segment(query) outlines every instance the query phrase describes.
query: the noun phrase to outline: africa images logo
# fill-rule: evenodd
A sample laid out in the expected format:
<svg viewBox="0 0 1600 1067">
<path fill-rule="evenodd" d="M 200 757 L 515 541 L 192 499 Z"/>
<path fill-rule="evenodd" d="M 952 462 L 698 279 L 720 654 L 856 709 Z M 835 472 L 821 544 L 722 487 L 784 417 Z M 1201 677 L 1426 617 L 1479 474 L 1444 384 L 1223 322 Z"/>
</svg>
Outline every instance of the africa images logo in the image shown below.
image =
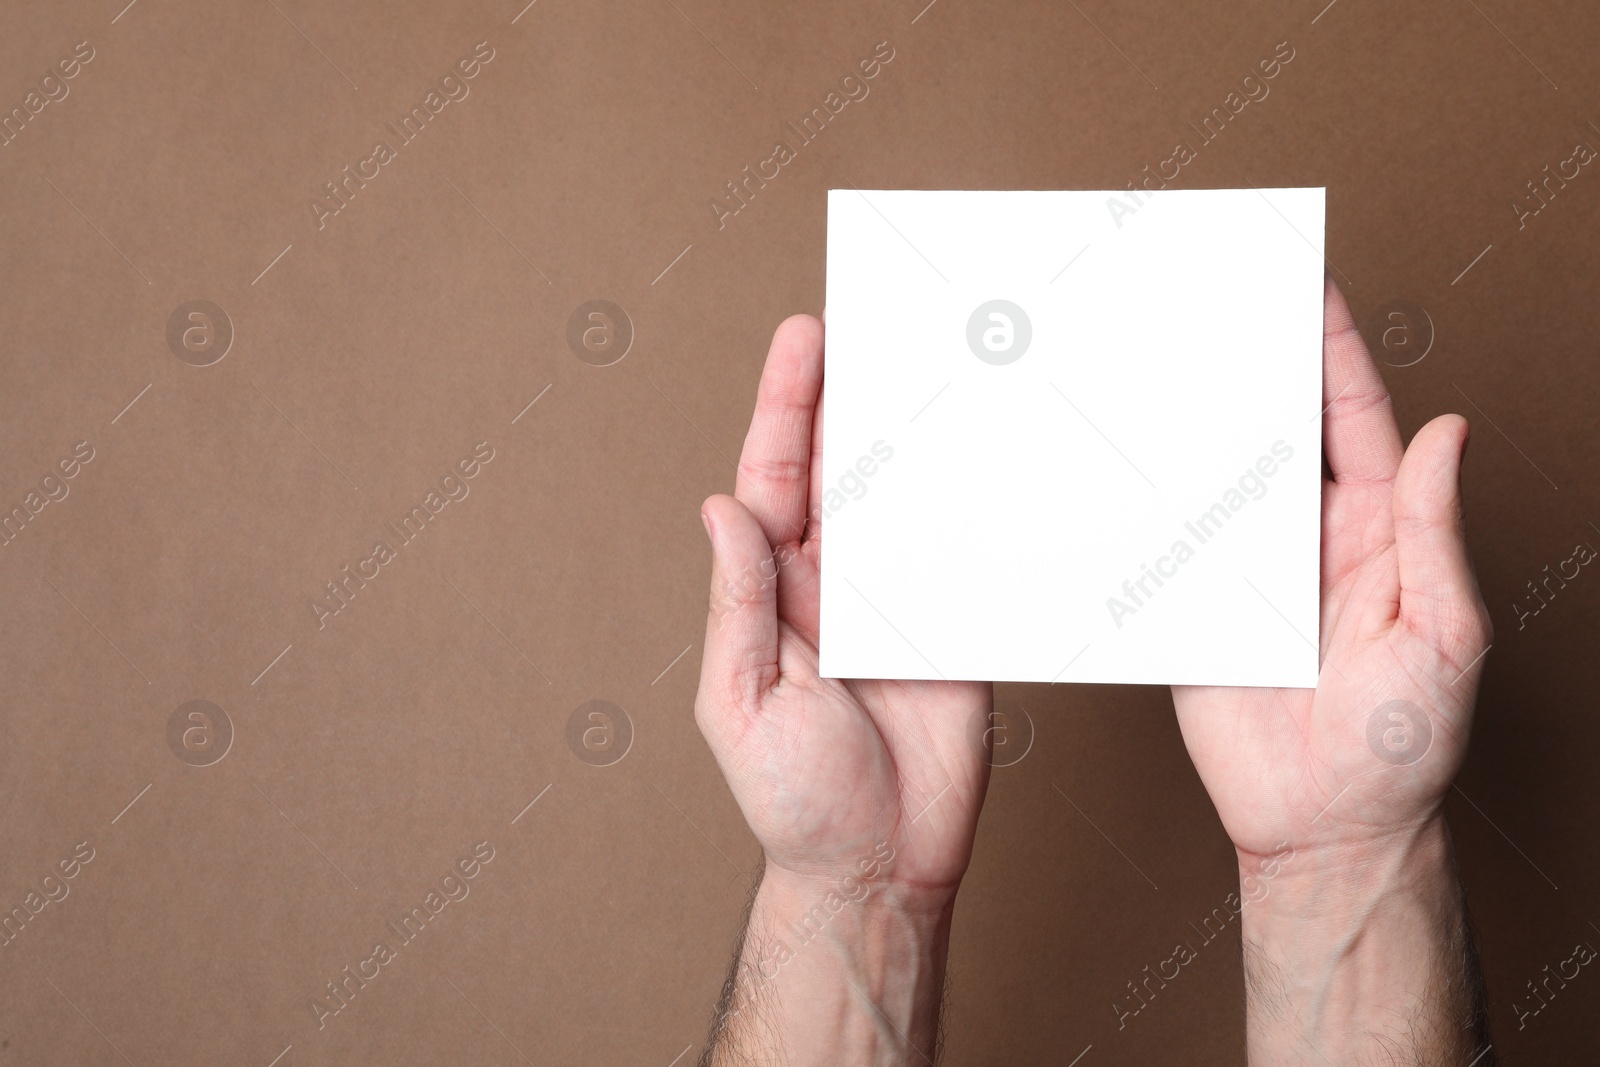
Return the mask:
<svg viewBox="0 0 1600 1067">
<path fill-rule="evenodd" d="M 979 305 L 969 317 L 966 328 L 967 343 L 972 353 L 985 363 L 998 366 L 1014 363 L 1024 355 L 1031 344 L 1032 334 L 1031 320 L 1023 309 L 1011 301 L 996 298 Z"/>
<path fill-rule="evenodd" d="M 1368 719 L 1366 734 L 1370 750 L 1381 760 L 1394 766 L 1404 766 L 1416 763 L 1424 757 L 1431 746 L 1433 731 L 1431 720 L 1427 714 L 1414 703 L 1398 699 L 1389 701 L 1373 711 Z"/>
</svg>

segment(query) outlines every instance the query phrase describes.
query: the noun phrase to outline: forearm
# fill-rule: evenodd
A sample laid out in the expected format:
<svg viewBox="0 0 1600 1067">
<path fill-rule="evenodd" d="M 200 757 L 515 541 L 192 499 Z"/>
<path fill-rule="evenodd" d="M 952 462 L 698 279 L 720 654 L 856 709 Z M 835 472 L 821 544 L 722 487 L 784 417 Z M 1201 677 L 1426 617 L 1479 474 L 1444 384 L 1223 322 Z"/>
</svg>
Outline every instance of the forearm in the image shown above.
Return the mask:
<svg viewBox="0 0 1600 1067">
<path fill-rule="evenodd" d="M 1488 1045 L 1481 976 L 1442 815 L 1401 840 L 1325 852 L 1301 851 L 1267 880 L 1254 859 L 1241 856 L 1244 955 L 1249 1062 L 1256 1067 L 1291 1065 L 1380 1065 L 1398 1067 L 1493 1067 L 1493 1052 L 1478 1058 Z"/>
<path fill-rule="evenodd" d="M 701 1065 L 707 1067 L 780 1064 L 791 1067 L 819 1064 L 927 1065 L 936 1062 L 953 894 L 929 893 L 857 881 L 852 894 L 836 880 L 805 881 L 776 868 L 768 868 L 757 893 L 738 955 L 724 992 Z"/>
</svg>

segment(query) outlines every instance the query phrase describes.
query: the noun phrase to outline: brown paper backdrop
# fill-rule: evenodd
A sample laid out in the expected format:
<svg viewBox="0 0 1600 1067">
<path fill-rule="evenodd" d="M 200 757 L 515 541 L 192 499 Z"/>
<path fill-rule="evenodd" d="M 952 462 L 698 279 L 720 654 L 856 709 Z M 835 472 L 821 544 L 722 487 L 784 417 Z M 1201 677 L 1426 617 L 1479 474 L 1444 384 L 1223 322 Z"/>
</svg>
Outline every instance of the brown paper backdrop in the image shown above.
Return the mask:
<svg viewBox="0 0 1600 1067">
<path fill-rule="evenodd" d="M 1589 166 L 1536 200 L 1526 185 L 1600 140 L 1595 8 L 1575 1 L 1233 2 L 1176 9 L 1148 0 L 986 4 L 963 0 L 751 5 L 715 0 L 364 3 L 13 0 L 0 39 L 0 109 L 22 108 L 0 152 L 1 505 L 30 515 L 0 551 L 4 732 L 0 748 L 0 910 L 30 913 L 0 950 L 0 1064 L 691 1063 L 699 1053 L 757 851 L 691 719 L 709 570 L 697 503 L 730 485 L 769 333 L 786 313 L 821 310 L 827 188 L 1120 188 L 1160 162 L 1283 41 L 1295 59 L 1181 171 L 1173 186 L 1327 185 L 1329 256 L 1373 342 L 1391 325 L 1388 377 L 1405 433 L 1446 409 L 1475 423 L 1466 489 L 1475 557 L 1497 628 L 1471 757 L 1449 808 L 1488 970 L 1495 1041 L 1505 1063 L 1573 1062 L 1591 1049 L 1600 978 L 1583 972 L 1519 1029 L 1530 981 L 1600 935 L 1594 773 L 1598 578 L 1585 570 L 1534 616 L 1526 584 L 1600 536 L 1595 487 L 1595 243 L 1600 181 Z M 1244 1056 L 1237 932 L 1230 929 L 1120 1031 L 1111 1004 L 1235 887 L 1231 855 L 1158 688 L 1001 686 L 1037 725 L 1028 758 L 996 773 L 954 934 L 949 1063 L 1233 1063 Z M 822 134 L 721 226 L 712 203 L 884 40 L 895 56 Z M 620 363 L 590 366 L 565 341 L 569 316 L 595 298 L 621 306 L 635 337 Z M 219 363 L 193 367 L 168 344 L 168 317 L 191 299 L 220 306 L 235 336 Z M 574 710 L 596 698 L 625 709 L 633 739 L 619 763 L 591 766 L 566 741 Z M 483 441 L 494 455 L 409 545 L 388 530 Z M 478 845 L 493 856 L 410 944 L 389 929 Z M 409 144 L 388 131 L 482 41 L 492 56 Z M 311 1001 L 382 939 L 400 947 L 321 1029 Z M 385 538 L 396 553 L 321 629 L 310 603 Z M 382 139 L 395 153 L 321 228 L 311 204 Z M 82 41 L 94 55 L 70 80 L 40 81 Z M 226 713 L 192 721 L 175 709 L 199 698 Z"/>
</svg>

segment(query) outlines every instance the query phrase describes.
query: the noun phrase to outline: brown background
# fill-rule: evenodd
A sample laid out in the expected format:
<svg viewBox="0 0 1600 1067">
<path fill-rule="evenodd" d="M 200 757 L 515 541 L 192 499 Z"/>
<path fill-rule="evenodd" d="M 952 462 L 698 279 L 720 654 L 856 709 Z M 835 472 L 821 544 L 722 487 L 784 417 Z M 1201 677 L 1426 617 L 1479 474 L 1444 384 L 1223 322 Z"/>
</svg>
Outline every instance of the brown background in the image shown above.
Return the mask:
<svg viewBox="0 0 1600 1067">
<path fill-rule="evenodd" d="M 1176 11 L 1150 0 L 985 4 L 964 0 L 752 5 L 716 0 L 377 3 L 10 0 L 0 41 L 0 108 L 18 107 L 46 70 L 86 39 L 96 56 L 0 155 L 1 504 L 10 509 L 81 439 L 96 456 L 0 555 L 4 729 L 0 752 L 0 910 L 10 911 L 81 841 L 95 858 L 0 954 L 0 1064 L 605 1063 L 665 1067 L 697 1057 L 757 851 L 691 719 L 709 566 L 696 506 L 730 486 L 769 332 L 788 312 L 821 310 L 827 188 L 1120 188 L 1158 160 L 1283 40 L 1296 58 L 1173 185 L 1327 185 L 1329 255 L 1362 322 L 1408 299 L 1415 365 L 1386 369 L 1405 433 L 1446 409 L 1474 421 L 1466 494 L 1479 575 L 1497 627 L 1471 756 L 1449 810 L 1484 947 L 1496 1044 L 1505 1063 L 1566 1063 L 1591 1050 L 1600 977 L 1585 972 L 1519 1030 L 1526 982 L 1600 936 L 1594 767 L 1598 578 L 1586 570 L 1520 630 L 1513 603 L 1596 529 L 1595 242 L 1600 180 L 1586 169 L 1520 230 L 1512 201 L 1582 140 L 1600 146 L 1595 7 L 1569 2 L 1228 2 Z M 1244 1056 L 1237 932 L 1213 944 L 1120 1032 L 1111 1004 L 1235 887 L 1230 848 L 1185 757 L 1164 689 L 1002 686 L 1038 726 L 1029 757 L 996 773 L 954 934 L 949 1063 L 1236 1063 Z M 460 500 L 320 632 L 308 603 L 481 440 L 497 452 Z M 480 841 L 496 856 L 426 931 L 320 1031 L 308 1001 Z M 308 204 L 482 40 L 496 51 L 469 88 L 320 232 Z M 896 56 L 820 137 L 720 230 L 708 203 L 885 39 Z M 580 361 L 563 340 L 572 310 L 594 297 L 621 304 L 638 334 L 625 360 L 603 369 Z M 197 369 L 168 350 L 167 316 L 197 297 L 225 308 L 237 333 L 225 360 Z M 568 750 L 568 716 L 596 697 L 626 708 L 637 735 L 621 763 L 593 768 Z M 194 697 L 224 708 L 236 734 L 220 763 L 189 767 L 167 747 L 168 717 Z"/>
</svg>

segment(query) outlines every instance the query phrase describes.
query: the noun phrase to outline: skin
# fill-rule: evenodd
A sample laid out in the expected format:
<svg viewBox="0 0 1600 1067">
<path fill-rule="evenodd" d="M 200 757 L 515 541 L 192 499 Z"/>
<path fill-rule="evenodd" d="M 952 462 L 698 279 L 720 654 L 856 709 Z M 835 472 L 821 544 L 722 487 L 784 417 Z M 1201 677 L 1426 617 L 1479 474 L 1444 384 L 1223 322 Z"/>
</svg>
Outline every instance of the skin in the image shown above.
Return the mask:
<svg viewBox="0 0 1600 1067">
<path fill-rule="evenodd" d="M 1325 316 L 1326 481 L 1323 524 L 1322 673 L 1317 690 L 1174 688 L 1183 737 L 1240 859 L 1251 1063 L 1466 1063 L 1482 1046 L 1481 999 L 1440 805 L 1463 757 L 1489 623 L 1466 556 L 1460 521 L 1459 464 L 1468 429 L 1457 415 L 1431 421 L 1403 454 L 1387 393 L 1336 288 L 1329 283 Z M 825 679 L 818 676 L 818 561 L 821 548 L 822 322 L 795 315 L 775 332 L 732 496 L 711 496 L 701 508 L 713 552 L 711 597 L 696 719 L 764 853 L 764 870 L 701 1064 L 931 1064 L 937 1060 L 948 935 L 990 769 L 972 726 L 993 707 L 990 684 Z M 1391 699 L 1415 703 L 1432 726 L 1431 744 L 1408 764 L 1382 759 L 1367 741 L 1369 717 Z"/>
<path fill-rule="evenodd" d="M 1479 679 L 1493 631 L 1466 552 L 1458 471 L 1470 429 L 1457 414 L 1432 419 L 1403 450 L 1387 389 L 1332 281 L 1326 290 L 1324 339 L 1325 455 L 1321 614 L 1321 673 L 1316 690 L 1174 686 L 1174 702 L 1186 746 L 1238 855 L 1244 899 L 1265 895 L 1244 911 L 1249 1039 L 1252 1063 L 1467 1063 L 1487 1045 L 1471 951 L 1442 805 L 1465 755 Z M 1379 709 L 1395 699 L 1419 708 L 1432 731 L 1426 746 Z M 1369 745 L 1368 724 L 1376 713 L 1402 751 L 1386 762 Z"/>
</svg>

